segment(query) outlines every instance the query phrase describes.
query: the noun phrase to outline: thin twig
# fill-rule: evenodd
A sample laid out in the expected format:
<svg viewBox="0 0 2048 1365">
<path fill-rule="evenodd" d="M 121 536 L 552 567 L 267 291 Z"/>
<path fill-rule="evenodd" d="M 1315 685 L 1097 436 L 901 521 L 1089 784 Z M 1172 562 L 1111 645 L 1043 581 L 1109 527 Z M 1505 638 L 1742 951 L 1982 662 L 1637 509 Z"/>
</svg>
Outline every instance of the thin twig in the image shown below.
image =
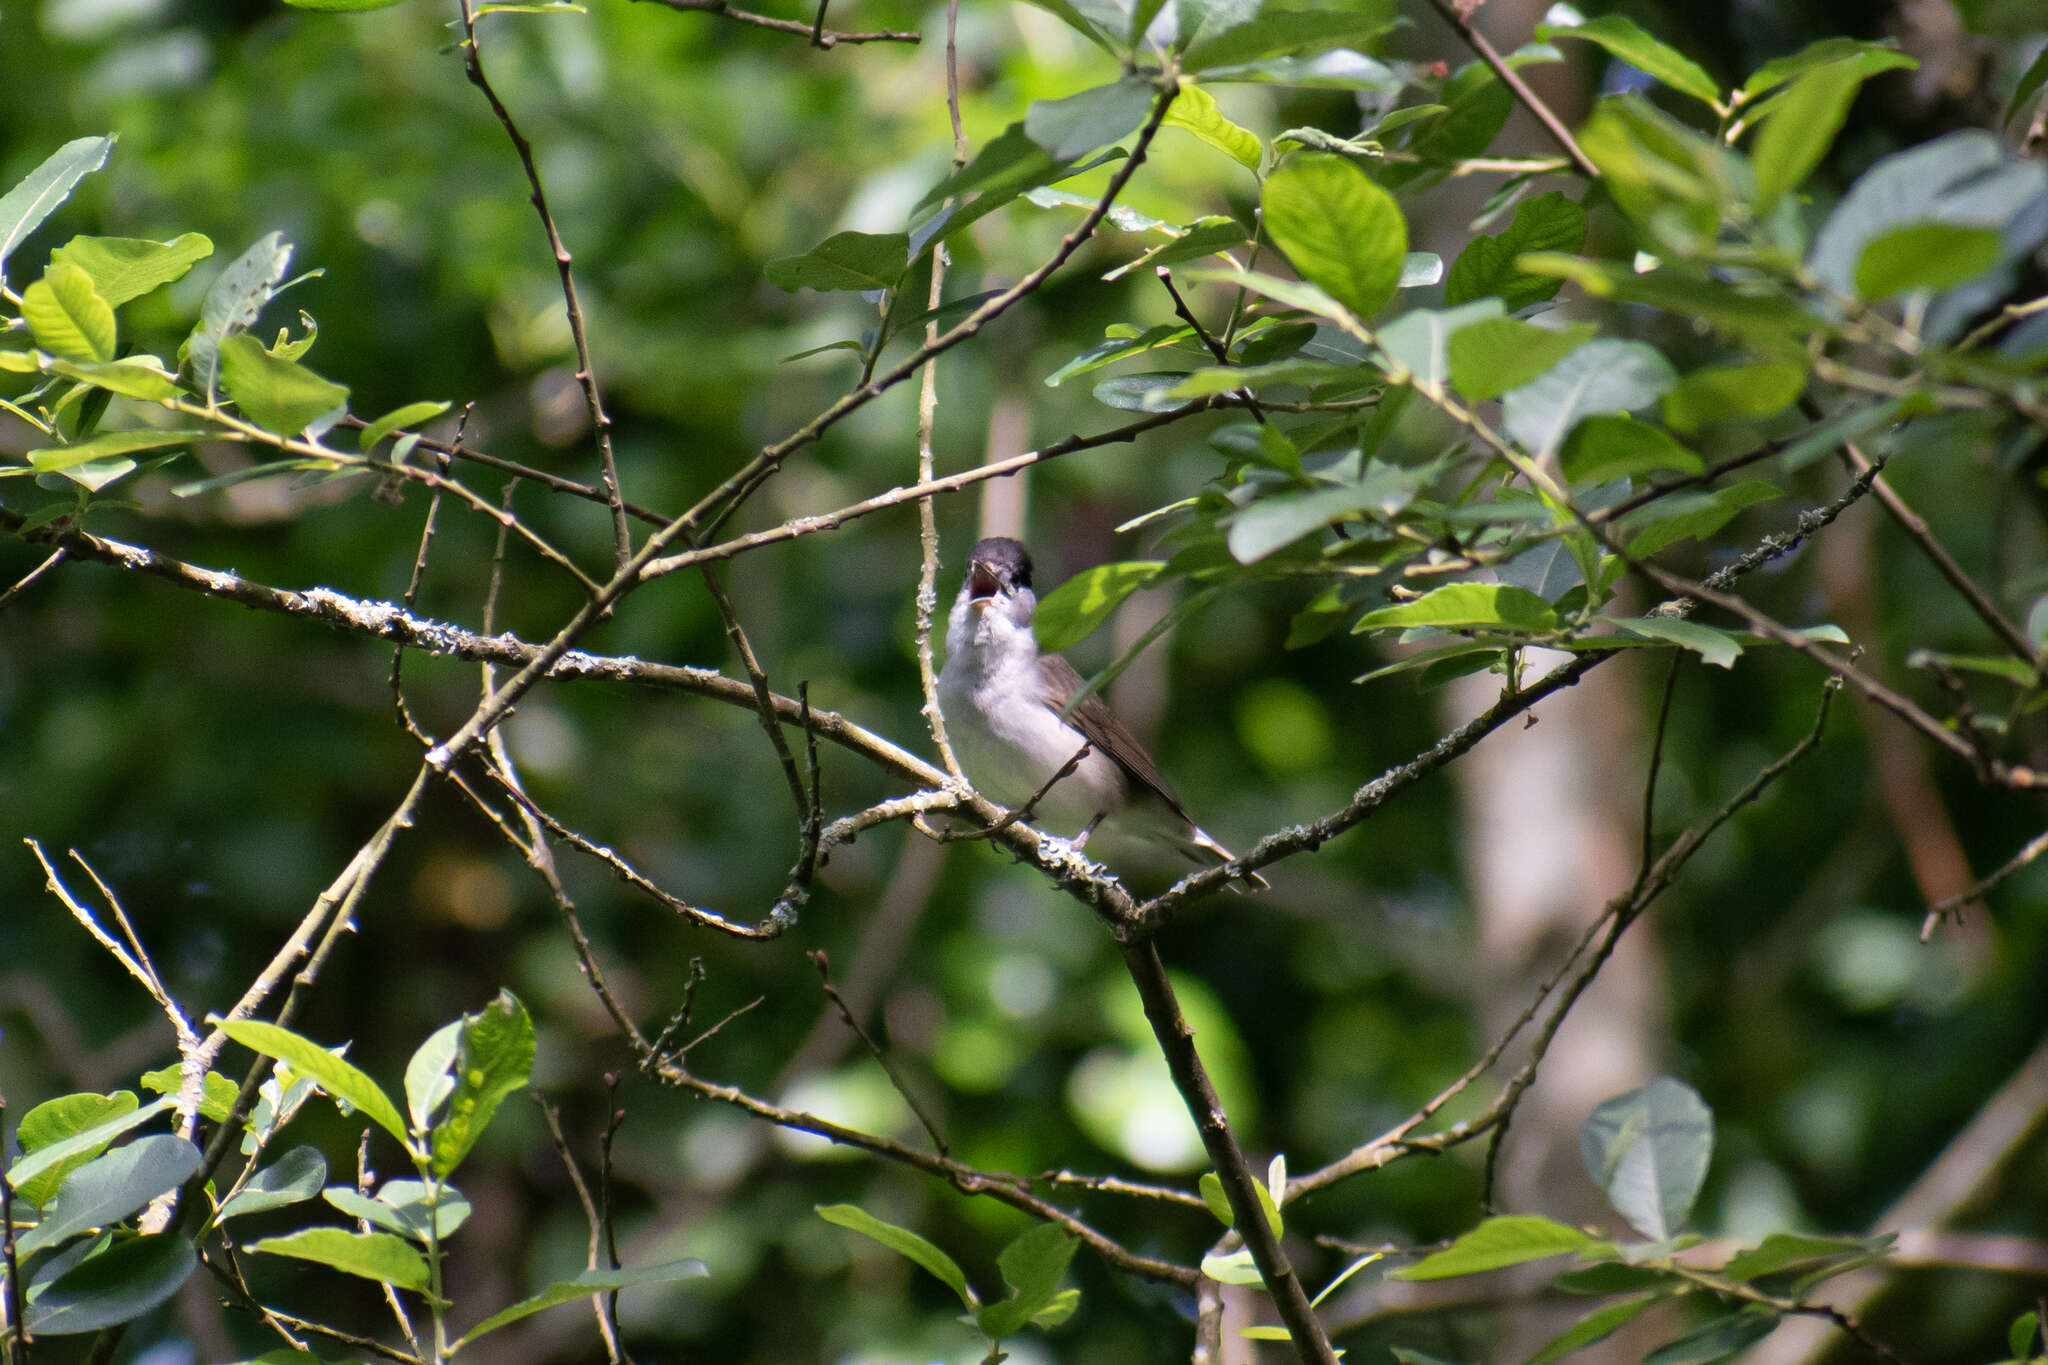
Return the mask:
<svg viewBox="0 0 2048 1365">
<path fill-rule="evenodd" d="M 633 546 L 611 439 L 611 420 L 603 404 L 586 335 L 585 322 L 572 270 L 573 258 L 564 243 L 549 208 L 532 149 L 484 73 L 471 0 L 460 0 L 467 78 L 481 91 L 515 148 L 530 188 L 530 199 L 541 220 L 559 276 L 578 363 L 576 378 L 582 389 L 594 431 L 603 484 L 612 518 L 617 563 L 622 566 L 632 558 Z"/>
<path fill-rule="evenodd" d="M 808 794 L 794 756 L 782 731 L 782 724 L 773 707 L 772 689 L 731 601 L 718 581 L 712 568 L 707 565 L 703 571 L 704 582 L 755 693 L 757 715 L 769 739 L 792 797 L 800 823 L 807 823 L 813 818 Z"/>
<path fill-rule="evenodd" d="M 27 1365 L 32 1338 L 26 1326 L 24 1312 L 24 1292 L 21 1279 L 14 1227 L 13 1188 L 4 1175 L 0 1175 L 0 1272 L 4 1272 L 7 1360 L 11 1364 Z M 0 1139 L 4 1139 L 6 1105 L 4 1096 L 0 1096 Z"/>
<path fill-rule="evenodd" d="M 1926 943 L 1937 925 L 1959 914 L 1964 907 L 1974 902 L 1980 902 L 1990 892 L 2038 859 L 2048 848 L 2048 831 L 2029 841 L 2005 864 L 1963 892 L 1940 901 L 1929 908 L 1920 931 L 1920 941 Z"/>
<path fill-rule="evenodd" d="M 921 42 L 921 35 L 915 32 L 884 30 L 868 32 L 848 32 L 814 29 L 814 25 L 766 16 L 736 8 L 722 0 L 651 0 L 676 11 L 708 13 L 744 24 L 807 37 L 818 47 L 828 49 L 839 44 L 861 44 L 873 42 L 902 42 L 915 44 Z"/>
<path fill-rule="evenodd" d="M 936 1151 L 942 1156 L 949 1155 L 949 1147 L 936 1121 L 928 1112 L 885 1051 L 862 1025 L 831 980 L 827 954 L 822 950 L 813 950 L 805 954 L 819 974 L 822 989 L 847 1027 L 883 1069 L 895 1090 L 903 1098 L 930 1138 Z"/>
<path fill-rule="evenodd" d="M 593 1271 L 612 1268 L 600 1262 L 602 1218 L 561 1125 L 558 1110 L 539 1090 L 529 1090 L 528 1094 L 540 1111 L 555 1150 L 569 1178 L 574 1194 L 585 1215 L 589 1230 L 587 1242 L 586 1269 Z M 606 1295 L 591 1294 L 591 1301 L 610 1365 L 619 1365 L 620 1355 L 615 1318 L 608 1309 Z"/>
<path fill-rule="evenodd" d="M 613 1143 L 625 1117 L 625 1109 L 617 1103 L 618 1073 L 609 1070 L 604 1076 L 606 1092 L 607 1120 L 600 1136 L 598 1186 L 598 1220 L 603 1232 L 606 1269 L 618 1269 L 621 1264 L 618 1252 L 615 1217 L 612 1208 Z M 614 1289 L 605 1295 L 606 1311 L 615 1335 L 618 1316 L 619 1290 Z M 633 1360 L 620 1341 L 616 1365 L 633 1365 Z"/>
<path fill-rule="evenodd" d="M 1588 179 L 1599 179 L 1600 172 L 1556 114 L 1546 105 L 1471 22 L 1466 13 L 1449 0 L 1429 0 L 1431 7 L 1482 60 L 1535 118 L 1566 155 L 1575 169 Z"/>
<path fill-rule="evenodd" d="M 1899 495 L 1854 442 L 1845 442 L 1840 450 L 1844 461 L 1856 476 L 1870 475 L 1873 494 L 1946 582 L 1961 596 L 1969 607 L 2018 658 L 2038 668 L 2040 661 L 2027 635 L 2003 613 L 1988 593 L 1971 578 L 1932 531 L 1928 523 Z"/>
<path fill-rule="evenodd" d="M 1336 1365 L 1337 1356 L 1269 1220 L 1258 1192 L 1258 1178 L 1251 1170 L 1194 1045 L 1193 1029 L 1187 1022 L 1153 941 L 1120 945 L 1126 968 L 1139 994 L 1148 1023 L 1235 1216 L 1234 1228 L 1244 1241 L 1294 1345 L 1295 1352 L 1306 1365 Z"/>
<path fill-rule="evenodd" d="M 1220 365 L 1227 366 L 1231 364 L 1227 347 L 1205 328 L 1189 306 L 1173 281 L 1170 266 L 1157 266 L 1154 273 L 1170 296 L 1177 314 L 1189 327 Z M 1266 414 L 1256 398 L 1247 390 L 1243 394 L 1247 411 L 1261 426 L 1267 422 Z"/>
<path fill-rule="evenodd" d="M 1056 785 L 1074 773 L 1093 751 L 1093 742 L 1084 742 L 1063 766 L 1054 772 L 1024 803 L 1005 814 L 1001 820 L 992 825 L 959 833 L 947 831 L 941 834 L 941 842 L 988 839 L 996 837 L 1009 828 L 1029 821 L 1037 807 Z"/>
<path fill-rule="evenodd" d="M 807 1133 L 908 1166 L 944 1180 L 964 1195 L 989 1197 L 1043 1221 L 1055 1223 L 1088 1245 L 1112 1268 L 1147 1279 L 1193 1289 L 1202 1277 L 1196 1269 L 1132 1252 L 1091 1225 L 1028 1192 L 1028 1183 L 1018 1177 L 980 1170 L 955 1160 L 834 1123 L 815 1115 L 772 1105 L 732 1086 L 716 1084 L 694 1075 L 673 1059 L 661 1060 L 642 1054 L 642 1065 L 666 1084 L 737 1109 L 778 1126 Z"/>
<path fill-rule="evenodd" d="M 63 561 L 67 552 L 60 546 L 5 591 L 0 591 L 0 609 L 7 607 L 28 588 Z"/>
<path fill-rule="evenodd" d="M 1164 81 L 1150 115 L 1135 137 L 1129 155 L 1113 173 L 1101 196 L 1047 259 L 1008 288 L 982 302 L 957 323 L 904 358 L 894 368 L 859 385 L 782 440 L 767 447 L 656 536 L 656 542 L 667 543 L 687 539 L 708 517 L 725 512 L 763 485 L 793 453 L 819 440 L 826 432 L 920 370 L 930 359 L 978 335 L 985 327 L 1043 286 L 1096 232 L 1146 158 L 1180 89 L 1177 81 Z M 649 572 L 666 572 L 681 566 L 655 560 Z"/>
</svg>

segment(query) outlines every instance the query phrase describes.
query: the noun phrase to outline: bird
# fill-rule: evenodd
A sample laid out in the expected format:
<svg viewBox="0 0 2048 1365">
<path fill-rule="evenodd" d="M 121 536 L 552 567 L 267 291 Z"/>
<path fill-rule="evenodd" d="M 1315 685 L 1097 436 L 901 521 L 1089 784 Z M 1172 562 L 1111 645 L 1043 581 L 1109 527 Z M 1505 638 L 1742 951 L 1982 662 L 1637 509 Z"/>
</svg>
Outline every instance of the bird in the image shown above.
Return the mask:
<svg viewBox="0 0 2048 1365">
<path fill-rule="evenodd" d="M 947 657 L 937 683 L 940 708 L 963 772 L 980 792 L 1014 811 L 1031 802 L 1030 821 L 1049 831 L 1077 830 L 1070 841 L 1078 850 L 1105 820 L 1112 831 L 1172 850 L 1201 865 L 1233 862 L 1236 856 L 1196 824 L 1144 748 L 1098 693 L 1073 702 L 1085 686 L 1081 675 L 1063 656 L 1040 651 L 1032 624 L 1037 605 L 1030 555 L 1017 539 L 999 536 L 980 539 L 969 552 L 967 571 L 948 618 Z M 1241 880 L 1265 889 L 1269 885 L 1256 871 L 1245 871 Z M 1071 772 L 1052 780 L 1072 762 Z"/>
</svg>

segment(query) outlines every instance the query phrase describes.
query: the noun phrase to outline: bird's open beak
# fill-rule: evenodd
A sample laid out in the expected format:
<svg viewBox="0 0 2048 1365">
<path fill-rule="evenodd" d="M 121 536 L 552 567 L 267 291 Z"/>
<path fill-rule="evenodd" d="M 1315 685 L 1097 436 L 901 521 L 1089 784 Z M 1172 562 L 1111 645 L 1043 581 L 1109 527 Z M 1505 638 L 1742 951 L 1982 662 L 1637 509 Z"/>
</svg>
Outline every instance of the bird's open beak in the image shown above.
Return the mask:
<svg viewBox="0 0 2048 1365">
<path fill-rule="evenodd" d="M 994 571 L 985 563 L 977 561 L 970 565 L 968 582 L 969 588 L 969 599 L 971 603 L 983 603 L 993 600 L 1001 590 L 1000 580 Z"/>
</svg>

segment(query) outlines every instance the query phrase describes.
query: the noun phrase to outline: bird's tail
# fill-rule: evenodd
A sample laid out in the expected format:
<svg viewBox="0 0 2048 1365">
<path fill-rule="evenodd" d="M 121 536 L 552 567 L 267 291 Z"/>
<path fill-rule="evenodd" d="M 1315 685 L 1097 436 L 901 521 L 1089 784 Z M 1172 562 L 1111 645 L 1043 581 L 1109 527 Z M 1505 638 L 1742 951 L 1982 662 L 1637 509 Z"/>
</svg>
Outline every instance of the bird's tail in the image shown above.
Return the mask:
<svg viewBox="0 0 2048 1365">
<path fill-rule="evenodd" d="M 1199 827 L 1190 824 L 1186 852 L 1191 859 L 1198 863 L 1213 859 L 1218 864 L 1233 862 L 1236 856 Z M 1256 870 L 1247 870 L 1241 874 L 1239 880 L 1229 884 L 1231 891 L 1243 895 L 1248 885 L 1264 890 L 1270 890 L 1270 884 Z"/>
</svg>

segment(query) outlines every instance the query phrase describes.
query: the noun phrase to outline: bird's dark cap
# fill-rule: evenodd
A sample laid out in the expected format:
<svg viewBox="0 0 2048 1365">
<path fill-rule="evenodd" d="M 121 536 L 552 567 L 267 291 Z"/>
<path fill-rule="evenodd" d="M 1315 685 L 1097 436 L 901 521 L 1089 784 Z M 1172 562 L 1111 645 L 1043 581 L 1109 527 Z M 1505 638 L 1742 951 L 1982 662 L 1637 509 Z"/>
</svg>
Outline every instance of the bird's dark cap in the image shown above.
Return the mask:
<svg viewBox="0 0 2048 1365">
<path fill-rule="evenodd" d="M 990 537 L 979 541 L 972 547 L 969 557 L 970 599 L 991 598 L 999 588 L 1028 589 L 1032 588 L 1032 566 L 1029 554 L 1019 541 L 1006 537 Z"/>
</svg>

